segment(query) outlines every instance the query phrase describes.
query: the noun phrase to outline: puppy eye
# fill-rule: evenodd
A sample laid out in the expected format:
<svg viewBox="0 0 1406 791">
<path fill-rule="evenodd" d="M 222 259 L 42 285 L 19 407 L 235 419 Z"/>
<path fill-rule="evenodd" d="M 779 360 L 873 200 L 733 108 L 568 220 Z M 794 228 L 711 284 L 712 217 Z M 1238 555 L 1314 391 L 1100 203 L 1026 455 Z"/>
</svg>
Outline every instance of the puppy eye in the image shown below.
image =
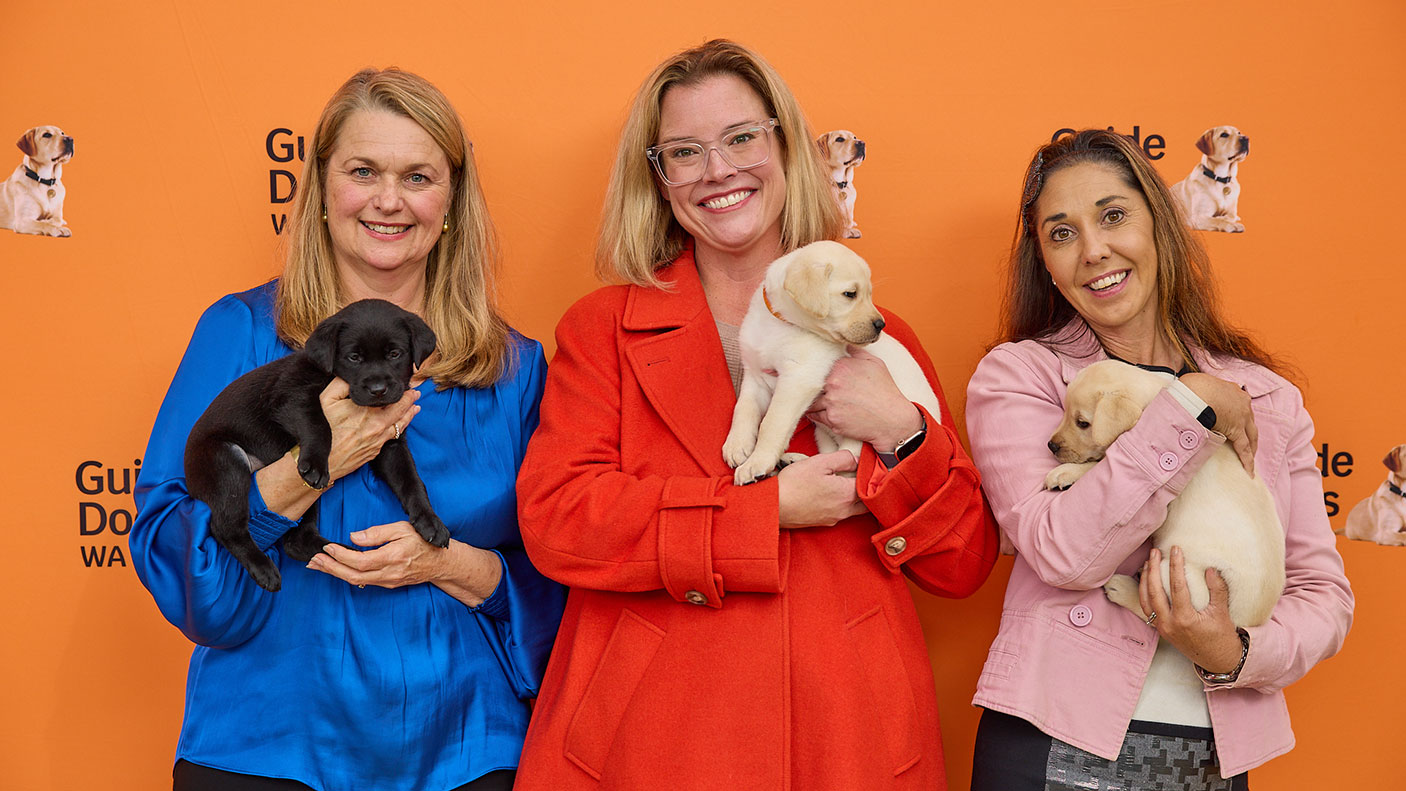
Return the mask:
<svg viewBox="0 0 1406 791">
<path fill-rule="evenodd" d="M 351 352 L 344 356 L 348 362 L 355 363 L 360 363 L 362 360 L 362 355 L 358 352 Z"/>
<path fill-rule="evenodd" d="M 45 132 L 43 135 L 44 138 L 50 138 L 53 136 L 52 133 Z"/>
<path fill-rule="evenodd" d="M 1229 137 L 1228 133 L 1224 132 L 1223 131 L 1220 135 L 1221 138 Z"/>
<path fill-rule="evenodd" d="M 1089 428 L 1091 424 L 1087 420 L 1080 418 L 1075 421 L 1076 426 L 1081 430 L 1085 430 Z"/>
<path fill-rule="evenodd" d="M 857 290 L 851 290 L 843 292 L 843 296 L 849 299 L 853 299 L 857 298 Z"/>
<path fill-rule="evenodd" d="M 847 140 L 843 137 L 840 137 L 836 138 L 836 142 L 844 143 Z"/>
<path fill-rule="evenodd" d="M 387 352 L 386 357 L 390 360 L 394 360 L 399 359 L 402 355 L 402 351 L 399 349 L 392 349 Z"/>
</svg>

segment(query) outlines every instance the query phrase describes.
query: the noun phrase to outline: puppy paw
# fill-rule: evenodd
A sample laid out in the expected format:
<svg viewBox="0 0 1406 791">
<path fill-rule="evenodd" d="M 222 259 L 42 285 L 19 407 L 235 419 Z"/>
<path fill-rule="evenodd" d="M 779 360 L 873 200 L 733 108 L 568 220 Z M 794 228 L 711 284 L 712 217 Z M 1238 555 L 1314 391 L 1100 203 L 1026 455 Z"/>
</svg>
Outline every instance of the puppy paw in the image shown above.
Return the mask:
<svg viewBox="0 0 1406 791">
<path fill-rule="evenodd" d="M 782 454 L 777 465 L 778 470 L 790 465 L 808 458 L 807 454 L 795 452 L 788 452 Z"/>
<path fill-rule="evenodd" d="M 330 483 L 330 476 L 326 464 L 316 464 L 304 458 L 299 461 L 298 469 L 301 477 L 312 488 L 318 490 L 325 489 Z"/>
<path fill-rule="evenodd" d="M 437 547 L 443 548 L 448 546 L 450 538 L 449 530 L 436 515 L 431 514 L 414 521 L 414 525 L 418 533 L 429 543 Z"/>
<path fill-rule="evenodd" d="M 779 458 L 766 454 L 755 453 L 736 468 L 734 478 L 735 485 L 745 485 L 767 477 L 776 469 Z"/>
<path fill-rule="evenodd" d="M 302 563 L 310 562 L 313 557 L 322 552 L 325 546 L 334 542 L 322 536 L 314 530 L 304 530 L 295 528 L 284 535 L 281 541 L 282 550 L 285 556 Z"/>
<path fill-rule="evenodd" d="M 728 436 L 723 447 L 723 457 L 729 467 L 735 469 L 747 460 L 755 448 L 756 436 L 747 437 L 746 432 L 738 431 L 731 431 Z"/>
<path fill-rule="evenodd" d="M 1103 587 L 1106 595 L 1109 600 L 1136 613 L 1141 613 L 1141 607 L 1138 596 L 1138 582 L 1130 576 L 1118 574 L 1112 577 Z"/>
<path fill-rule="evenodd" d="M 1066 490 L 1092 467 L 1093 463 L 1066 463 L 1058 466 L 1050 471 L 1047 475 L 1044 482 L 1044 488 L 1048 490 Z"/>
<path fill-rule="evenodd" d="M 281 576 L 276 566 L 270 561 L 266 564 L 256 564 L 245 567 L 252 579 L 262 588 L 270 592 L 278 592 L 281 588 Z"/>
</svg>

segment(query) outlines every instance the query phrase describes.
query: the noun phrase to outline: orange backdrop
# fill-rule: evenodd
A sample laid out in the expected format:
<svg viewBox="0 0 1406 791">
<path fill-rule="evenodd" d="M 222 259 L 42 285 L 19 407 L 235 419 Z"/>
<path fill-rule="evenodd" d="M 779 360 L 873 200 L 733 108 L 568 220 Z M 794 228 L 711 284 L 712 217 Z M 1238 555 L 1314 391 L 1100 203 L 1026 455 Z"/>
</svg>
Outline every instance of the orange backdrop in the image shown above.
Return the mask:
<svg viewBox="0 0 1406 791">
<path fill-rule="evenodd" d="M 1378 459 L 1406 438 L 1402 406 L 1400 249 L 1386 229 L 1398 226 L 1402 193 L 1406 7 L 1394 1 L 1295 2 L 1047 3 L 834 2 L 640 5 L 617 0 L 589 4 L 290 2 L 109 4 L 76 0 L 55 16 L 18 1 L 1 6 L 0 140 L 52 123 L 76 138 L 76 155 L 64 171 L 69 240 L 0 232 L 0 330 L 11 366 L 1 391 L 6 544 L 0 558 L 0 757 L 10 789 L 168 788 L 190 644 L 160 617 L 125 556 L 131 484 L 160 400 L 200 311 L 221 295 L 267 280 L 281 265 L 276 226 L 287 190 L 283 145 L 307 134 L 329 93 L 358 67 L 396 65 L 424 74 L 446 91 L 468 122 L 505 253 L 504 303 L 517 328 L 547 343 L 563 309 L 594 286 L 589 264 L 604 182 L 627 103 L 649 68 L 672 52 L 714 36 L 733 37 L 763 52 L 792 84 L 817 132 L 847 127 L 868 141 L 868 160 L 856 174 L 863 239 L 851 243 L 876 268 L 878 297 L 919 330 L 961 419 L 966 381 L 993 335 L 1002 264 L 1012 234 L 1022 171 L 1034 147 L 1062 127 L 1105 126 L 1166 142 L 1156 166 L 1175 183 L 1199 161 L 1194 143 L 1206 127 L 1233 123 L 1254 141 L 1240 174 L 1245 234 L 1205 234 L 1232 316 L 1304 370 L 1319 445 L 1327 447 L 1334 526 L 1384 478 Z M 1406 649 L 1398 594 L 1406 550 L 1339 540 L 1358 598 L 1357 619 L 1344 651 L 1288 690 L 1299 747 L 1252 774 L 1256 788 L 1387 788 L 1399 783 L 1399 724 L 1406 691 L 1390 669 Z M 968 704 L 997 621 L 1010 559 L 1004 559 L 985 588 L 968 601 L 919 600 L 945 720 L 943 731 L 953 788 L 966 787 L 977 712 Z M 0 174 L 21 157 L 0 145 Z"/>
</svg>

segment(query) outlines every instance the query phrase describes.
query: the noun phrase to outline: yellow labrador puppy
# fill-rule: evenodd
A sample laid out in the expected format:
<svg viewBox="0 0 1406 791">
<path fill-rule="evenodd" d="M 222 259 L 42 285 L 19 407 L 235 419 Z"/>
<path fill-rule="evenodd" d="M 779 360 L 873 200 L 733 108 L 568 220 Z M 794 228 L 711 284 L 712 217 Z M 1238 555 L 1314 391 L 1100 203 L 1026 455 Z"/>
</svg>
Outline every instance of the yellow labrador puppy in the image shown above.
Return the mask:
<svg viewBox="0 0 1406 791">
<path fill-rule="evenodd" d="M 1388 453 L 1383 462 L 1389 471 L 1387 478 L 1372 495 L 1356 504 L 1349 514 L 1344 531 L 1338 531 L 1351 539 L 1373 541 L 1381 545 L 1406 546 L 1406 444 L 1397 446 Z"/>
<path fill-rule="evenodd" d="M 861 233 L 854 218 L 854 212 L 857 194 L 854 182 L 854 170 L 864 162 L 866 143 L 848 130 L 835 130 L 820 136 L 816 141 L 822 158 L 830 175 L 832 193 L 841 211 L 845 225 L 843 238 L 862 238 Z"/>
<path fill-rule="evenodd" d="M 1203 157 L 1187 178 L 1171 187 L 1172 194 L 1181 205 L 1188 225 L 1194 229 L 1238 233 L 1245 230 L 1238 214 L 1238 200 L 1241 188 L 1237 178 L 1238 163 L 1248 155 L 1250 139 L 1233 126 L 1217 126 L 1205 131 L 1196 145 Z"/>
<path fill-rule="evenodd" d="M 40 126 L 31 129 L 21 136 L 17 145 L 24 155 L 21 163 L 0 186 L 0 227 L 22 233 L 62 237 L 71 236 L 71 232 L 63 218 L 64 185 L 61 180 L 62 167 L 74 154 L 73 139 L 56 126 Z"/>
<path fill-rule="evenodd" d="M 847 354 L 847 344 L 861 345 L 884 362 L 903 396 L 923 406 L 935 420 L 940 414 L 939 402 L 917 362 L 900 343 L 882 332 L 884 321 L 872 302 L 869 266 L 863 259 L 840 243 L 821 240 L 774 260 L 749 306 L 739 332 L 743 373 L 731 428 L 723 449 L 724 458 L 735 471 L 735 484 L 747 484 L 771 474 L 781 460 L 797 424 L 821 390 L 834 363 Z M 822 454 L 843 447 L 859 457 L 862 442 L 833 434 L 827 427 L 816 425 L 816 441 Z"/>
<path fill-rule="evenodd" d="M 1285 537 L 1270 493 L 1261 480 L 1248 475 L 1229 443 L 1221 444 L 1168 507 L 1166 521 L 1152 535 L 1153 545 L 1162 552 L 1161 579 L 1169 582 L 1170 548 L 1178 545 L 1184 553 L 1187 582 L 1195 608 L 1203 609 L 1210 600 L 1204 570 L 1215 567 L 1228 584 L 1230 617 L 1237 627 L 1258 626 L 1267 620 L 1285 585 Z M 1066 489 L 1103 458 L 1109 445 L 1137 422 L 1143 410 L 1172 379 L 1170 375 L 1147 371 L 1119 361 L 1107 360 L 1089 365 L 1072 380 L 1066 393 L 1064 418 L 1048 444 L 1061 464 L 1050 472 L 1045 483 L 1047 489 Z M 1114 575 L 1103 589 L 1110 600 L 1144 617 L 1138 598 L 1138 582 L 1128 575 Z"/>
</svg>

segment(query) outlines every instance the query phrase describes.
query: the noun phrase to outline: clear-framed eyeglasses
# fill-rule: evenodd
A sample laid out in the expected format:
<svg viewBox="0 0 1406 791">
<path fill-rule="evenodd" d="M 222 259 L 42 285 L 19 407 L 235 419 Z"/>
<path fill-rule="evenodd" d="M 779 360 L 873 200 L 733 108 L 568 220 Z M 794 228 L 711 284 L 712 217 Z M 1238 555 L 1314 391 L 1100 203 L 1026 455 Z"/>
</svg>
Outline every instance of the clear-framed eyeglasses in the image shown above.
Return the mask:
<svg viewBox="0 0 1406 791">
<path fill-rule="evenodd" d="M 745 170 L 765 164 L 769 159 L 771 148 L 768 136 L 779 124 L 778 118 L 770 118 L 738 125 L 725 131 L 714 146 L 690 140 L 672 142 L 647 148 L 645 152 L 662 180 L 670 186 L 681 186 L 697 182 L 705 175 L 709 151 L 716 151 L 728 165 L 738 170 Z"/>
</svg>

